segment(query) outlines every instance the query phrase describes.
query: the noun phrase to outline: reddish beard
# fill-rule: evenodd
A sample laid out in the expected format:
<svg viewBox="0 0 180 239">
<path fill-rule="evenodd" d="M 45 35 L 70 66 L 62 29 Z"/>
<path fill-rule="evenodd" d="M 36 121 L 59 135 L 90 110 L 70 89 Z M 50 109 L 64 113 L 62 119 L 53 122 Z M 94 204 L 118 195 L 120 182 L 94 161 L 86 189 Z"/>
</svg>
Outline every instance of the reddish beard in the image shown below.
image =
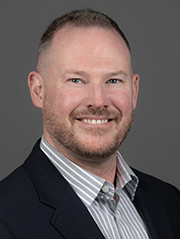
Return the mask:
<svg viewBox="0 0 180 239">
<path fill-rule="evenodd" d="M 107 108 L 95 109 L 97 108 L 91 107 L 82 111 L 75 110 L 71 112 L 69 116 L 69 120 L 71 124 L 70 128 L 64 120 L 60 119 L 49 103 L 47 97 L 44 102 L 43 114 L 43 118 L 45 127 L 51 138 L 56 146 L 57 151 L 58 149 L 58 145 L 65 148 L 77 158 L 82 161 L 99 163 L 103 161 L 113 155 L 114 155 L 125 138 L 131 127 L 132 122 L 133 118 L 133 111 L 128 120 L 123 123 L 121 122 L 122 114 L 120 111 L 114 112 L 109 111 Z M 89 135 L 97 136 L 100 140 L 107 132 L 107 130 L 100 127 L 97 127 L 93 129 L 85 129 L 85 139 L 80 142 L 78 138 L 77 132 L 75 132 L 74 127 L 75 120 L 77 120 L 83 117 L 85 118 L 87 116 L 104 116 L 110 120 L 114 120 L 116 124 L 117 129 L 119 128 L 109 144 L 101 144 L 99 139 L 99 144 L 88 146 L 86 139 Z M 121 127 L 117 127 L 121 124 Z"/>
</svg>

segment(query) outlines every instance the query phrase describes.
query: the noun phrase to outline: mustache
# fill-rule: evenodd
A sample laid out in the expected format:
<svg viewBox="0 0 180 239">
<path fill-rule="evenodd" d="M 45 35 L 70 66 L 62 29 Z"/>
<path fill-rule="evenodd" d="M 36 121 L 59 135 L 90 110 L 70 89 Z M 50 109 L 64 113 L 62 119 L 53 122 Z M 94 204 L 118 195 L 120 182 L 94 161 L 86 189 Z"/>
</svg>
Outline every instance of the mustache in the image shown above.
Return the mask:
<svg viewBox="0 0 180 239">
<path fill-rule="evenodd" d="M 104 107 L 105 108 L 98 108 L 100 109 L 92 107 L 81 111 L 72 111 L 70 115 L 70 118 L 81 118 L 85 116 L 104 116 L 110 119 L 112 119 L 116 121 L 116 122 L 120 121 L 121 117 L 122 117 L 122 113 L 119 111 L 111 111 L 108 109 Z"/>
</svg>

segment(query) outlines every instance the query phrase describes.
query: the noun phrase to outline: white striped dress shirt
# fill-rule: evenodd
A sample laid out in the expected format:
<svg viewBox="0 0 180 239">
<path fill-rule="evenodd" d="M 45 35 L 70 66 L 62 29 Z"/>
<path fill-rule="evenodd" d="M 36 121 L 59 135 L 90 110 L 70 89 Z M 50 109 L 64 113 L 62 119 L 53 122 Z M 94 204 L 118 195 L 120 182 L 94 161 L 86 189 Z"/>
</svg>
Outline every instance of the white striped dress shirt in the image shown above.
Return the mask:
<svg viewBox="0 0 180 239">
<path fill-rule="evenodd" d="M 40 148 L 68 182 L 85 205 L 106 239 L 115 239 L 119 238 L 124 239 L 147 239 L 149 238 L 146 227 L 135 207 L 133 201 L 138 184 L 138 178 L 125 162 L 119 152 L 117 154 L 116 186 L 116 189 L 113 184 L 83 169 L 66 158 L 56 150 L 45 140 L 43 135 L 40 145 Z"/>
</svg>

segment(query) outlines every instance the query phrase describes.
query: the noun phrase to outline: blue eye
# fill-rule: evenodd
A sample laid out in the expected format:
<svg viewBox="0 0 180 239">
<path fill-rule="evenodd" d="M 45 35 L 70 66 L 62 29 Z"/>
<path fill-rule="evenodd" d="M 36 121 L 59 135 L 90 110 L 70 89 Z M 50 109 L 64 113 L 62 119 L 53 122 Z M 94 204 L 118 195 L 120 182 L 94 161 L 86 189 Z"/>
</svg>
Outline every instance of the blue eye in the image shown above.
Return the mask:
<svg viewBox="0 0 180 239">
<path fill-rule="evenodd" d="M 81 80 L 77 78 L 73 78 L 69 80 L 72 81 L 70 82 L 77 83 L 81 82 Z"/>
<path fill-rule="evenodd" d="M 109 82 L 113 84 L 115 84 L 119 82 L 119 80 L 117 79 L 110 79 Z"/>
</svg>

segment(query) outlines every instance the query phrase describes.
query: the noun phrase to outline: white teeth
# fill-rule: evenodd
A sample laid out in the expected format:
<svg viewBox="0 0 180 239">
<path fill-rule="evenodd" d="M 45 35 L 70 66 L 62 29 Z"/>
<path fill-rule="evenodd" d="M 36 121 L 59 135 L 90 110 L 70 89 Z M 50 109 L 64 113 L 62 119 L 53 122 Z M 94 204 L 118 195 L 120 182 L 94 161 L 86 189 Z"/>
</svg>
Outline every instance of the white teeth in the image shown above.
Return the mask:
<svg viewBox="0 0 180 239">
<path fill-rule="evenodd" d="M 84 119 L 82 120 L 84 123 L 93 124 L 101 124 L 109 122 L 108 121 L 107 119 L 103 120 L 97 119 L 99 120 L 91 119 Z"/>
<path fill-rule="evenodd" d="M 92 124 L 96 124 L 97 122 L 97 121 L 93 119 L 92 122 Z"/>
</svg>

